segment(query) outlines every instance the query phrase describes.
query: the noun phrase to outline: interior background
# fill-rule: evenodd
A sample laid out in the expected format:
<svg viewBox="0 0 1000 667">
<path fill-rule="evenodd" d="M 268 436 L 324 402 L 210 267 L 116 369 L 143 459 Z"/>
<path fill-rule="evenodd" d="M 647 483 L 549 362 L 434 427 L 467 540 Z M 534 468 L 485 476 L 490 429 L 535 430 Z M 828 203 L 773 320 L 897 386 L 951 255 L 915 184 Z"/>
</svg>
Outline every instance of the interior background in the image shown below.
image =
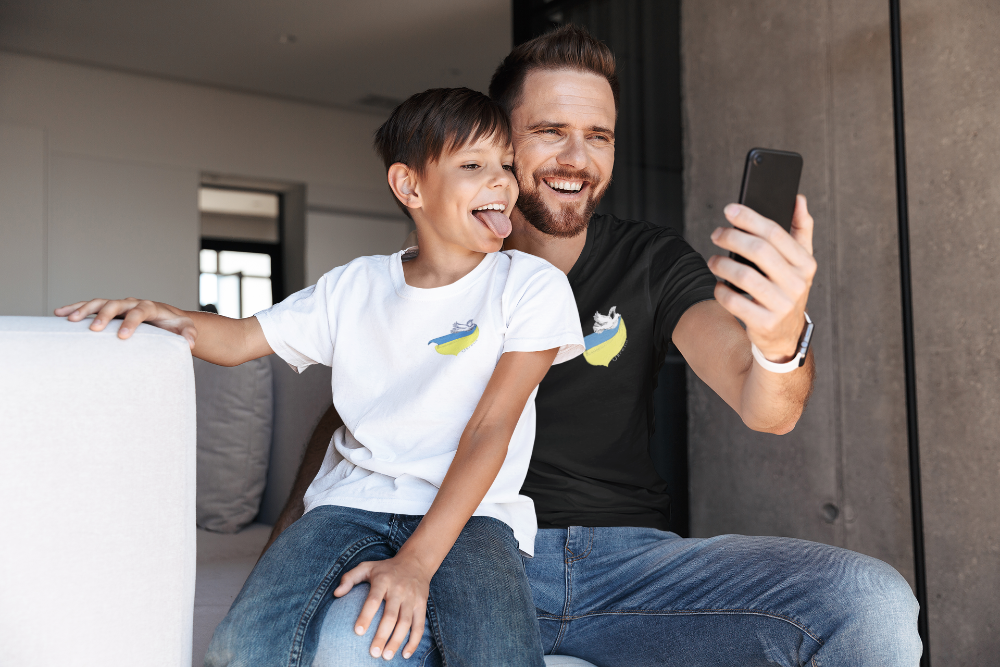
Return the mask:
<svg viewBox="0 0 1000 667">
<path fill-rule="evenodd" d="M 238 2 L 227 0 L 204 4 L 3 0 L 0 4 L 0 315 L 46 315 L 57 305 L 99 294 L 147 297 L 197 307 L 198 185 L 203 173 L 303 183 L 307 188 L 306 280 L 359 255 L 395 251 L 411 227 L 391 201 L 369 137 L 395 101 L 430 86 L 465 85 L 481 89 L 512 41 L 512 7 L 500 0 Z M 756 144 L 796 150 L 806 157 L 802 185 L 817 221 L 816 252 L 820 265 L 809 307 L 816 324 L 817 389 L 796 431 L 783 438 L 754 434 L 696 378 L 688 376 L 691 531 L 695 536 L 731 532 L 790 536 L 836 544 L 882 558 L 912 579 L 895 210 L 888 9 L 884 2 L 680 0 L 679 7 L 683 230 L 696 249 L 710 255 L 709 232 L 722 222 L 721 208 L 736 197 L 744 154 Z M 1000 367 L 997 280 L 1000 137 L 995 110 L 1000 107 L 1000 5 L 989 0 L 908 0 L 903 3 L 904 61 L 917 364 L 933 661 L 939 665 L 991 664 L 1000 650 L 1000 446 Z M 626 217 L 636 198 L 613 202 Z M 656 38 L 656 20 L 642 26 Z"/>
</svg>

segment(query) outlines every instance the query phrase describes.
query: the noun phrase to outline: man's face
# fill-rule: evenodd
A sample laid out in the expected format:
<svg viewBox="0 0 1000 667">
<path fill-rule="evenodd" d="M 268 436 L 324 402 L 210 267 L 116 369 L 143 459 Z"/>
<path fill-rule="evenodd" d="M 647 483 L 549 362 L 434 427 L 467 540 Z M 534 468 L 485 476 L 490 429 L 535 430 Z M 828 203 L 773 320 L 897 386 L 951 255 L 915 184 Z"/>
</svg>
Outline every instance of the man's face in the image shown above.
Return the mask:
<svg viewBox="0 0 1000 667">
<path fill-rule="evenodd" d="M 536 70 L 527 75 L 519 104 L 511 113 L 514 135 L 515 164 L 520 193 L 517 208 L 532 225 L 544 233 L 559 237 L 573 237 L 585 230 L 592 214 L 610 182 L 614 159 L 614 131 L 616 112 L 612 90 L 607 81 L 597 74 L 575 70 Z"/>
</svg>

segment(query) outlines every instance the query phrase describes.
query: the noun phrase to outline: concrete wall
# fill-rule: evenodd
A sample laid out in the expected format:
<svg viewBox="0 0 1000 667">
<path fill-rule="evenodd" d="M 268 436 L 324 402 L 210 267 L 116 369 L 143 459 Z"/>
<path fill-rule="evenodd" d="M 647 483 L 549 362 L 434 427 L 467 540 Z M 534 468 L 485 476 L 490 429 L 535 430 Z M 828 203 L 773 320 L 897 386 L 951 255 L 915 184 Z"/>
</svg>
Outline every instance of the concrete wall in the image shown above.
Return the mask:
<svg viewBox="0 0 1000 667">
<path fill-rule="evenodd" d="M 143 296 L 190 308 L 197 307 L 197 253 L 199 246 L 197 187 L 202 173 L 305 183 L 309 207 L 323 212 L 308 217 L 306 233 L 307 272 L 311 278 L 358 255 L 396 251 L 411 227 L 386 190 L 382 168 L 369 145 L 381 117 L 50 61 L 0 52 L 0 315 L 44 315 L 60 304 L 94 296 Z M 330 216 L 330 211 L 362 211 L 363 217 Z"/>
<path fill-rule="evenodd" d="M 815 243 L 819 269 L 808 308 L 818 327 L 813 343 L 819 372 L 815 393 L 796 431 L 782 438 L 752 433 L 701 381 L 689 377 L 692 531 L 696 536 L 727 532 L 786 535 L 834 544 L 882 558 L 913 581 L 898 273 L 888 12 L 885 2 L 686 0 L 682 6 L 683 89 L 685 104 L 686 236 L 703 254 L 713 254 L 709 232 L 723 222 L 721 207 L 737 198 L 744 154 L 754 145 L 796 150 L 805 157 L 802 185 L 817 223 Z M 936 665 L 990 664 L 1000 646 L 996 627 L 1000 609 L 1000 458 L 996 438 L 1000 389 L 996 273 L 1000 233 L 989 211 L 1000 207 L 1000 133 L 994 119 L 1000 100 L 998 5 L 964 0 L 939 3 L 904 3 L 904 38 L 918 372 L 926 522 L 932 657 Z"/>
</svg>

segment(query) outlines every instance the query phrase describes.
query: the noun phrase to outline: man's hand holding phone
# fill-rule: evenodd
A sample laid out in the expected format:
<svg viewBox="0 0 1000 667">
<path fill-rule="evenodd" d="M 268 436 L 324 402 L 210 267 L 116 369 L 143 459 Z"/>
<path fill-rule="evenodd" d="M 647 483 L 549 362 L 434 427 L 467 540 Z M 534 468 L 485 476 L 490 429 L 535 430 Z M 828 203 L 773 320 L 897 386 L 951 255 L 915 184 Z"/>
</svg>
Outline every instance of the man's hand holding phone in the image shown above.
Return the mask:
<svg viewBox="0 0 1000 667">
<path fill-rule="evenodd" d="M 731 204 L 725 207 L 725 215 L 733 228 L 717 228 L 712 234 L 712 240 L 718 247 L 735 253 L 753 262 L 761 271 L 728 257 L 712 256 L 707 263 L 715 275 L 745 291 L 750 299 L 721 282 L 715 287 L 715 298 L 725 309 L 744 323 L 748 336 L 768 360 L 777 363 L 787 362 L 795 356 L 805 322 L 804 312 L 817 266 L 812 254 L 813 219 L 808 212 L 806 198 L 798 194 L 789 232 L 773 221 L 740 204 Z"/>
</svg>

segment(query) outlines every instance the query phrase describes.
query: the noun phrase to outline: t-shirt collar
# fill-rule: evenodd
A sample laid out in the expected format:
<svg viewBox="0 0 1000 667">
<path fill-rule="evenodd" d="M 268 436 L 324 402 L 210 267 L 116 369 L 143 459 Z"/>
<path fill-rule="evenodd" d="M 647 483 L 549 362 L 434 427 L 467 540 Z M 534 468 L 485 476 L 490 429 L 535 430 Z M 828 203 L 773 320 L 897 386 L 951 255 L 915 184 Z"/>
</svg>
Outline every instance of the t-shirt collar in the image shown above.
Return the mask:
<svg viewBox="0 0 1000 667">
<path fill-rule="evenodd" d="M 445 286 L 434 288 L 419 288 L 411 286 L 406 283 L 402 267 L 402 256 L 407 251 L 403 250 L 391 255 L 389 263 L 390 277 L 397 294 L 403 298 L 419 300 L 434 300 L 452 297 L 468 289 L 493 268 L 498 260 L 500 252 L 488 253 L 474 269 L 454 283 Z"/>
</svg>

